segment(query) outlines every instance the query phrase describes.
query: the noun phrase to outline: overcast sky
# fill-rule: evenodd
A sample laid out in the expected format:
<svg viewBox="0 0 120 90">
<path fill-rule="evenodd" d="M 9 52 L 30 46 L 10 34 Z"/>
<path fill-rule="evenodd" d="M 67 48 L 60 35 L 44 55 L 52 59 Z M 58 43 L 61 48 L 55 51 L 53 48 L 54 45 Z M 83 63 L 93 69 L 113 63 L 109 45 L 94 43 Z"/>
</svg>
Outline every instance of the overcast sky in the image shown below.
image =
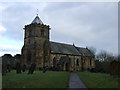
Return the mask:
<svg viewBox="0 0 120 90">
<path fill-rule="evenodd" d="M 30 24 L 35 17 L 38 9 L 39 11 L 38 13 L 40 18 L 44 24 L 50 25 L 51 29 L 50 34 L 50 40 L 52 41 L 70 44 L 74 44 L 73 43 L 77 46 L 82 47 L 93 47 L 97 49 L 97 53 L 101 51 L 102 50 L 104 50 L 113 54 L 117 54 L 118 50 L 118 3 L 116 2 L 65 2 L 45 2 L 42 3 L 38 2 L 33 3 L 27 2 L 13 2 L 3 2 L 5 3 L 0 3 L 0 56 L 6 53 L 9 53 L 13 55 L 15 54 L 19 54 L 21 53 L 21 49 L 24 43 L 24 31 L 23 29 L 25 25 Z"/>
</svg>

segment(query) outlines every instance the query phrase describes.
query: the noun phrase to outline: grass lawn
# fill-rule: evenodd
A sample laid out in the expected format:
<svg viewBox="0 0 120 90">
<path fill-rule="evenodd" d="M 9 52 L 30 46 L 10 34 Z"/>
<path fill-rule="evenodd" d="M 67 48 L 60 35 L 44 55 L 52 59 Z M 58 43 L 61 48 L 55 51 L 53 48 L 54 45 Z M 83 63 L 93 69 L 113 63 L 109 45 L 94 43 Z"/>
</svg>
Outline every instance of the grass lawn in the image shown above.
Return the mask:
<svg viewBox="0 0 120 90">
<path fill-rule="evenodd" d="M 119 79 L 109 75 L 109 74 L 96 73 L 86 72 L 80 72 L 76 73 L 78 74 L 81 80 L 85 83 L 88 88 L 118 88 L 118 80 L 120 80 L 120 77 Z"/>
<path fill-rule="evenodd" d="M 27 74 L 27 72 L 21 74 L 17 74 L 15 73 L 17 72 L 13 71 L 9 73 L 8 73 L 4 76 L 2 78 L 2 88 L 66 88 L 68 87 L 69 73 L 70 72 L 64 72 L 50 71 L 45 72 L 47 73 L 43 73 L 40 71 L 35 71 L 34 74 L 30 75 Z"/>
</svg>

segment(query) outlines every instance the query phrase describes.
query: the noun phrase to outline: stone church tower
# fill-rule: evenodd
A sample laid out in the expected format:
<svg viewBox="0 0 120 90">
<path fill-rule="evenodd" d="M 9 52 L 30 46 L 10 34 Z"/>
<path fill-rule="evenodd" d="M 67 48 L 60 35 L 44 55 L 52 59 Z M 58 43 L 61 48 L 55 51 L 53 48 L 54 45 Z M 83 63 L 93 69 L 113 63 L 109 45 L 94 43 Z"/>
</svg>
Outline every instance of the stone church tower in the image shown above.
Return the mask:
<svg viewBox="0 0 120 90">
<path fill-rule="evenodd" d="M 26 24 L 24 29 L 25 31 L 24 39 L 24 43 L 21 53 L 22 51 L 22 58 L 21 62 L 22 60 L 21 64 L 24 65 L 24 64 L 28 66 L 29 67 L 32 63 L 36 63 L 38 69 L 39 68 L 46 66 L 49 66 L 49 60 L 48 60 L 50 56 L 50 47 L 49 36 L 49 32 L 50 28 L 49 25 L 47 25 L 43 24 L 43 23 L 38 16 L 39 15 L 37 15 L 34 20 L 33 20 L 31 24 L 27 25 Z"/>
<path fill-rule="evenodd" d="M 45 25 L 40 19 L 37 14 L 34 20 L 33 20 L 31 24 L 27 25 L 26 24 L 24 28 L 25 32 L 24 39 L 24 44 L 21 51 L 22 56 L 21 65 L 26 65 L 28 69 L 31 65 L 31 64 L 35 63 L 37 68 L 42 68 L 46 66 L 50 66 L 52 69 L 53 70 L 57 69 L 67 71 L 76 71 L 85 70 L 89 70 L 93 68 L 95 68 L 95 56 L 88 48 L 78 47 L 77 46 L 63 43 L 54 42 L 49 40 L 49 32 L 50 28 L 49 25 Z"/>
</svg>

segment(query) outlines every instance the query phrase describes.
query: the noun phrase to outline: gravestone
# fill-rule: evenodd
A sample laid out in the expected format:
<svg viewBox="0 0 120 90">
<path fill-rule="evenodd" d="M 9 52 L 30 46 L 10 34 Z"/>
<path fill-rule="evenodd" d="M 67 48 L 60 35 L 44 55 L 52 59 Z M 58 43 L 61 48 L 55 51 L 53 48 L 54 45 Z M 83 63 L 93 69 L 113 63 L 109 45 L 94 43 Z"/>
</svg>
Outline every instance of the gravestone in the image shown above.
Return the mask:
<svg viewBox="0 0 120 90">
<path fill-rule="evenodd" d="M 91 68 L 90 71 L 91 72 L 96 72 L 96 69 L 95 68 Z"/>
<path fill-rule="evenodd" d="M 32 63 L 29 69 L 28 74 L 33 74 L 34 71 L 36 67 L 36 64 L 34 63 Z"/>
<path fill-rule="evenodd" d="M 25 72 L 26 68 L 26 67 L 25 63 L 22 68 L 22 71 Z"/>
<path fill-rule="evenodd" d="M 7 64 L 7 71 L 10 72 L 11 70 L 11 65 L 9 64 Z"/>
<path fill-rule="evenodd" d="M 47 71 L 47 67 L 43 67 L 43 73 L 45 73 Z"/>
<path fill-rule="evenodd" d="M 21 73 L 21 67 L 20 63 L 17 63 L 16 66 L 16 73 L 19 74 Z"/>
<path fill-rule="evenodd" d="M 120 66 L 119 68 L 120 64 L 120 61 L 113 60 L 115 61 L 110 62 L 110 74 L 114 76 L 119 76 L 120 78 L 120 72 L 119 70 Z"/>
<path fill-rule="evenodd" d="M 39 71 L 41 71 L 42 70 L 39 66 Z"/>
<path fill-rule="evenodd" d="M 2 75 L 6 75 L 7 71 L 7 65 L 5 61 L 2 61 Z"/>
</svg>

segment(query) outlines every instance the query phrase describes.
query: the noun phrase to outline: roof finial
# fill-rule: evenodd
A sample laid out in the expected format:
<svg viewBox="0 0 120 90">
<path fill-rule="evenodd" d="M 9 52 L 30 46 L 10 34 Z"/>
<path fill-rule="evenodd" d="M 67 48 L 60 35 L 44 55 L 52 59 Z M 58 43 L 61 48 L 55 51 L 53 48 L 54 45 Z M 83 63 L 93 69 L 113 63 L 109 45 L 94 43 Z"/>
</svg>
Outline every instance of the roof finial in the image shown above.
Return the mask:
<svg viewBox="0 0 120 90">
<path fill-rule="evenodd" d="M 38 8 L 37 10 L 37 17 L 38 15 Z"/>
<path fill-rule="evenodd" d="M 75 46 L 74 42 L 73 45 L 74 46 Z"/>
<path fill-rule="evenodd" d="M 86 48 L 87 49 L 88 49 L 87 45 Z"/>
</svg>

